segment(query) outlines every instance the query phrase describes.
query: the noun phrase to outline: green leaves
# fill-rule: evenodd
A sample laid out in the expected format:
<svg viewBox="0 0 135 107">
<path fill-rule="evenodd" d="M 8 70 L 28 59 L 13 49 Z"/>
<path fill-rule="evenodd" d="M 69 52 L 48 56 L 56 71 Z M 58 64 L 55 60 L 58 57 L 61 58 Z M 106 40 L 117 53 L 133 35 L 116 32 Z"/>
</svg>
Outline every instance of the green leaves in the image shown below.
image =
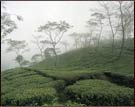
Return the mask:
<svg viewBox="0 0 135 107">
<path fill-rule="evenodd" d="M 2 39 L 10 33 L 15 29 L 17 28 L 17 26 L 14 21 L 11 20 L 10 16 L 11 15 L 5 12 L 4 11 L 1 15 L 1 37 Z"/>
<path fill-rule="evenodd" d="M 38 30 L 40 32 L 48 30 L 48 31 L 57 30 L 61 32 L 64 31 L 68 31 L 66 30 L 70 28 L 73 26 L 70 26 L 67 22 L 63 21 L 58 22 L 60 23 L 53 21 L 55 22 L 50 22 L 49 20 L 46 24 L 39 27 Z"/>
<path fill-rule="evenodd" d="M 6 10 L 5 1 L 4 3 L 3 1 L 1 6 L 3 10 L 1 12 L 1 38 L 4 39 L 5 37 L 16 29 L 17 29 L 17 25 L 16 24 L 11 18 L 12 15 L 15 15 L 16 17 L 19 21 L 23 21 L 23 18 L 20 16 L 14 14 L 11 14 L 4 11 Z"/>
<path fill-rule="evenodd" d="M 94 105 L 94 106 L 98 105 L 102 106 L 101 105 L 107 106 L 106 105 L 120 106 L 121 105 L 132 105 L 133 101 L 133 89 L 131 88 L 129 88 L 121 86 L 116 85 L 104 80 L 99 80 L 93 79 L 95 80 L 86 80 L 78 81 L 77 83 L 66 88 L 67 95 L 73 95 L 71 96 L 75 99 L 71 99 L 88 105 Z M 125 99 L 126 98 L 128 99 Z"/>
<path fill-rule="evenodd" d="M 6 96 L 4 98 L 3 105 L 5 102 L 5 105 L 12 105 L 23 106 L 30 105 L 28 106 L 33 105 L 31 106 L 41 105 L 44 103 L 42 102 L 50 103 L 55 99 L 56 93 L 55 89 L 54 88 L 50 88 L 49 87 L 45 88 L 37 88 L 29 89 L 25 89 L 25 91 L 20 90 L 16 91 L 11 92 L 13 93 L 6 94 Z"/>
</svg>

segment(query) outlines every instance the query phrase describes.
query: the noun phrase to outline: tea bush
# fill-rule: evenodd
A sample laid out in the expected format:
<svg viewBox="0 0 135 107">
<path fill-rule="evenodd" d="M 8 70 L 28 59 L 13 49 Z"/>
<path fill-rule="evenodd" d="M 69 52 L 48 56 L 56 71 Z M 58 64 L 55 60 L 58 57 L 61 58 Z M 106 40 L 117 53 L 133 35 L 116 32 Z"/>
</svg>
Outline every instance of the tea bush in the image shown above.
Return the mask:
<svg viewBox="0 0 135 107">
<path fill-rule="evenodd" d="M 25 89 L 24 91 L 20 90 L 7 94 L 4 96 L 2 96 L 2 105 L 8 105 L 12 106 L 10 105 L 17 106 L 15 105 L 20 106 L 24 106 L 29 105 L 30 107 L 30 105 L 34 106 L 37 105 L 41 105 L 45 102 L 51 104 L 49 103 L 53 102 L 54 99 L 55 101 L 56 95 L 56 90 L 53 88 L 48 87 L 46 88 L 37 88 Z"/>
<path fill-rule="evenodd" d="M 56 79 L 61 79 L 71 83 L 80 79 L 90 79 L 99 78 L 103 78 L 103 73 L 101 70 L 100 72 L 98 71 L 88 69 L 86 70 L 79 70 L 69 71 L 65 71 L 61 70 L 63 71 L 56 70 L 52 71 L 46 70 L 42 70 L 38 71 L 41 72 L 47 75 Z"/>
<path fill-rule="evenodd" d="M 110 72 L 104 72 L 104 73 L 108 78 L 109 76 L 110 81 L 111 81 L 120 85 L 124 85 L 132 88 L 134 87 L 134 76 L 132 75 L 124 75 L 120 73 Z"/>
<path fill-rule="evenodd" d="M 113 106 L 132 105 L 133 105 L 134 94 L 134 90 L 132 88 L 122 87 L 124 86 L 119 86 L 117 85 L 104 80 L 98 80 L 94 79 L 92 80 L 84 80 L 76 82 L 76 84 L 72 85 L 67 87 L 65 92 L 68 96 L 69 94 L 69 98 L 75 101 L 80 102 L 83 104 L 90 105 L 99 106 L 109 106 L 109 105 Z"/>
</svg>

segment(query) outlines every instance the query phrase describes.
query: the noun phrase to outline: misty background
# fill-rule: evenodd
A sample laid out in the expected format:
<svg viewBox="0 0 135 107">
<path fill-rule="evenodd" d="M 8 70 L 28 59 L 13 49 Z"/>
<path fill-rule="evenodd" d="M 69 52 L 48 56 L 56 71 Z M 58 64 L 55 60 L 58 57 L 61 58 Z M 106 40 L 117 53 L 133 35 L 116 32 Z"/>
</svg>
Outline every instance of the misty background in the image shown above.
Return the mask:
<svg viewBox="0 0 135 107">
<path fill-rule="evenodd" d="M 6 10 L 8 13 L 15 14 L 19 15 L 23 17 L 23 21 L 22 22 L 18 22 L 14 16 L 10 17 L 17 23 L 17 27 L 19 27 L 16 29 L 6 37 L 6 39 L 11 38 L 11 39 L 20 40 L 25 40 L 29 43 L 28 47 L 30 48 L 30 51 L 25 53 L 24 55 L 25 59 L 26 57 L 29 61 L 33 53 L 37 53 L 39 51 L 33 43 L 31 42 L 33 39 L 32 35 L 35 35 L 35 30 L 37 30 L 37 27 L 41 25 L 46 23 L 48 21 L 55 21 L 64 20 L 68 22 L 70 24 L 74 26 L 74 27 L 69 30 L 64 36 L 62 39 L 62 41 L 66 41 L 70 44 L 68 48 L 72 48 L 72 38 L 67 35 L 73 32 L 85 32 L 89 30 L 86 27 L 86 22 L 89 18 L 90 17 L 90 13 L 89 9 L 92 8 L 98 7 L 98 2 L 96 1 L 89 2 L 89 1 L 45 1 L 46 2 L 40 1 L 26 1 L 28 2 L 22 1 L 6 1 L 5 4 L 7 9 Z M 2 44 L 1 55 L 1 69 L 4 70 L 18 66 L 18 64 L 14 61 L 15 57 L 15 56 L 14 52 L 7 53 L 6 50 L 7 46 L 6 44 Z M 64 51 L 63 46 L 62 47 L 59 43 L 59 47 L 60 47 L 62 52 Z"/>
<path fill-rule="evenodd" d="M 74 32 L 81 33 L 79 32 L 84 33 L 89 32 L 89 28 L 87 27 L 86 26 L 86 21 L 90 20 L 91 14 L 92 12 L 89 10 L 94 9 L 99 9 L 100 11 L 101 6 L 100 6 L 98 1 L 6 1 L 5 3 L 6 9 L 1 11 L 5 11 L 11 14 L 11 18 L 16 23 L 18 28 L 16 29 L 5 37 L 5 39 L 9 39 L 10 38 L 16 40 L 24 40 L 28 43 L 28 47 L 30 51 L 24 53 L 24 58 L 30 61 L 31 57 L 35 54 L 39 53 L 39 50 L 36 45 L 32 43 L 32 40 L 34 40 L 32 35 L 39 35 L 36 31 L 40 25 L 44 25 L 45 24 L 49 21 L 56 21 L 64 20 L 68 23 L 73 26 L 72 28 L 67 31 L 64 35 L 62 39 L 62 41 L 66 41 L 69 45 L 67 51 L 74 49 L 73 42 L 74 42 L 73 38 L 68 35 Z M 14 60 L 16 56 L 13 51 L 8 53 L 6 50 L 8 47 L 6 43 L 3 44 L 1 44 L 1 69 L 4 70 L 11 68 L 17 67 L 18 65 Z M 109 33 L 110 35 L 110 29 L 108 26 L 104 26 L 101 39 L 108 38 L 110 38 Z M 23 19 L 23 21 L 19 22 L 13 14 L 21 16 Z M 60 44 L 58 44 L 58 48 L 60 48 L 61 52 L 61 53 L 65 52 L 64 46 Z M 109 21 L 105 20 L 104 21 L 103 23 L 107 23 Z M 115 22 L 115 20 L 112 21 Z M 45 36 L 47 35 L 42 35 Z"/>
</svg>

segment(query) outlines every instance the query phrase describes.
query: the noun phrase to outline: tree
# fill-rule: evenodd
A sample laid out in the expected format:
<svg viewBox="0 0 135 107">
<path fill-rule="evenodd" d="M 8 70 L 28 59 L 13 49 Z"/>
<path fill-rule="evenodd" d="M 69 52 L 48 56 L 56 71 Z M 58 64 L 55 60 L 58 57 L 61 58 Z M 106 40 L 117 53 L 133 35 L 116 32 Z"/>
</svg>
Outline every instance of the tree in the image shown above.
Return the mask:
<svg viewBox="0 0 135 107">
<path fill-rule="evenodd" d="M 120 19 L 120 30 L 122 35 L 122 39 L 121 48 L 120 52 L 118 56 L 118 58 L 119 60 L 121 56 L 123 51 L 125 42 L 126 34 L 130 32 L 128 32 L 129 30 L 128 26 L 129 28 L 130 24 L 131 26 L 133 21 L 133 16 L 131 15 L 133 11 L 133 4 L 132 3 L 134 2 L 129 2 L 127 5 L 127 2 L 119 1 L 118 2 L 119 6 L 118 10 L 119 8 L 119 14 L 118 15 Z"/>
<path fill-rule="evenodd" d="M 99 26 L 99 30 L 98 41 L 98 46 L 99 48 L 99 43 L 100 41 L 103 28 L 103 19 L 105 19 L 105 17 L 102 13 L 98 12 L 96 12 L 91 15 L 91 16 L 95 17 L 95 20 L 98 26 Z"/>
<path fill-rule="evenodd" d="M 114 49 L 114 44 L 115 36 L 119 36 L 118 40 L 119 39 L 121 39 L 122 43 L 121 41 L 120 51 L 116 59 L 120 59 L 121 56 L 123 52 L 123 50 L 125 46 L 125 42 L 126 38 L 131 38 L 131 34 L 133 37 L 133 31 L 134 15 L 134 10 L 133 3 L 135 2 L 131 1 L 113 1 L 109 2 L 100 2 L 100 4 L 103 8 L 104 9 L 103 11 L 101 8 L 100 12 L 102 10 L 102 13 L 104 12 L 109 24 L 112 36 L 112 53 Z"/>
<path fill-rule="evenodd" d="M 23 64 L 24 66 L 26 64 L 26 60 L 24 60 L 23 56 L 21 55 L 25 52 L 30 50 L 27 48 L 26 48 L 28 44 L 27 45 L 26 41 L 23 40 L 23 41 L 9 39 L 8 42 L 9 48 L 8 46 L 7 52 L 11 52 L 11 51 L 15 52 L 16 56 L 17 54 L 15 61 L 18 63 L 21 68 Z M 23 62 L 25 61 L 25 63 Z M 28 61 L 27 60 L 27 62 L 28 62 Z"/>
<path fill-rule="evenodd" d="M 89 33 L 90 31 L 89 36 L 89 47 L 91 45 L 92 39 L 92 37 L 95 30 L 96 32 L 96 28 L 97 24 L 94 20 L 91 19 L 86 22 L 87 23 L 86 27 L 89 28 Z"/>
<path fill-rule="evenodd" d="M 21 55 L 17 55 L 17 58 L 16 56 L 15 60 L 20 66 L 21 67 L 29 64 L 29 61 L 24 59 L 25 58 Z"/>
<path fill-rule="evenodd" d="M 112 2 L 110 2 L 110 4 L 107 2 L 99 2 L 100 6 L 102 6 L 104 9 L 105 10 L 104 15 L 105 15 L 107 19 L 111 30 L 112 38 L 112 54 L 114 50 L 114 48 L 115 36 L 117 33 L 118 28 L 120 25 L 118 20 L 118 23 L 116 18 L 114 18 L 114 17 L 116 13 L 115 11 L 117 11 L 113 8 L 116 7 L 114 3 Z"/>
<path fill-rule="evenodd" d="M 30 64 L 33 65 L 37 63 L 41 60 L 41 54 L 34 54 L 31 58 L 32 63 Z"/>
<path fill-rule="evenodd" d="M 44 48 L 43 44 L 42 44 L 40 39 L 42 39 L 42 36 L 41 35 L 35 36 L 33 34 L 33 38 L 36 40 L 32 41 L 35 45 L 36 43 L 36 45 L 40 52 L 40 55 L 43 61 L 44 57 L 43 54 Z"/>
<path fill-rule="evenodd" d="M 68 29 L 72 27 L 67 23 L 64 21 L 60 21 L 59 23 L 57 22 L 52 22 L 48 21 L 45 25 L 38 27 L 38 31 L 40 32 L 44 32 L 49 38 L 49 42 L 50 42 L 53 49 L 54 49 L 55 59 L 55 67 L 57 62 L 57 57 L 56 46 L 58 45 L 65 33 L 65 31 L 66 33 Z"/>
<path fill-rule="evenodd" d="M 23 17 L 14 14 L 10 14 L 5 11 L 6 9 L 5 4 L 6 3 L 2 1 L 1 8 L 2 6 L 1 19 L 1 43 L 2 41 L 5 37 L 16 29 L 17 29 L 17 25 L 16 24 L 12 19 L 11 21 L 11 17 L 12 15 L 16 16 L 16 18 L 20 21 L 24 20 L 21 18 Z"/>
<path fill-rule="evenodd" d="M 74 32 L 69 35 L 70 36 L 74 39 L 74 44 L 73 44 L 77 50 L 78 46 L 79 48 L 80 39 L 80 35 L 78 33 Z"/>
<path fill-rule="evenodd" d="M 22 55 L 17 55 L 17 58 L 16 56 L 15 61 L 19 63 L 19 64 L 21 68 L 21 63 L 22 63 L 24 59 Z"/>
<path fill-rule="evenodd" d="M 69 43 L 65 41 L 61 41 L 60 43 L 64 46 L 65 50 L 66 52 L 67 50 L 68 45 L 69 47 Z"/>
</svg>

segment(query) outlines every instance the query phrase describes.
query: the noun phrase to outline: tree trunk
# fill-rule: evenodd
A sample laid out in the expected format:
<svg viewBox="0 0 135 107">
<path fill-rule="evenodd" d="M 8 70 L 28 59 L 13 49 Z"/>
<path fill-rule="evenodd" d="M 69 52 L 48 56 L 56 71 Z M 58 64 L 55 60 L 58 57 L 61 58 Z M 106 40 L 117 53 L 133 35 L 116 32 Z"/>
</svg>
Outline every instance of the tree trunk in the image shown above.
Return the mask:
<svg viewBox="0 0 135 107">
<path fill-rule="evenodd" d="M 108 17 L 109 23 L 111 29 L 112 35 L 112 40 L 113 38 L 112 43 L 112 54 L 114 50 L 114 40 L 115 36 L 114 31 L 112 25 L 111 16 L 108 8 L 106 8 Z"/>
<path fill-rule="evenodd" d="M 122 39 L 121 48 L 120 52 L 118 56 L 118 58 L 119 60 L 121 56 L 124 48 L 125 40 L 125 30 L 123 20 L 123 14 L 121 4 L 119 1 L 120 5 L 120 11 L 121 15 L 120 16 L 121 22 L 122 34 Z"/>
<path fill-rule="evenodd" d="M 101 27 L 98 40 L 98 46 L 99 48 L 99 44 L 102 32 L 103 27 L 102 26 L 102 22 L 100 20 Z"/>
<path fill-rule="evenodd" d="M 56 68 L 57 65 L 57 56 L 56 49 L 55 45 L 53 45 L 55 57 L 55 61 L 54 64 Z"/>
</svg>

